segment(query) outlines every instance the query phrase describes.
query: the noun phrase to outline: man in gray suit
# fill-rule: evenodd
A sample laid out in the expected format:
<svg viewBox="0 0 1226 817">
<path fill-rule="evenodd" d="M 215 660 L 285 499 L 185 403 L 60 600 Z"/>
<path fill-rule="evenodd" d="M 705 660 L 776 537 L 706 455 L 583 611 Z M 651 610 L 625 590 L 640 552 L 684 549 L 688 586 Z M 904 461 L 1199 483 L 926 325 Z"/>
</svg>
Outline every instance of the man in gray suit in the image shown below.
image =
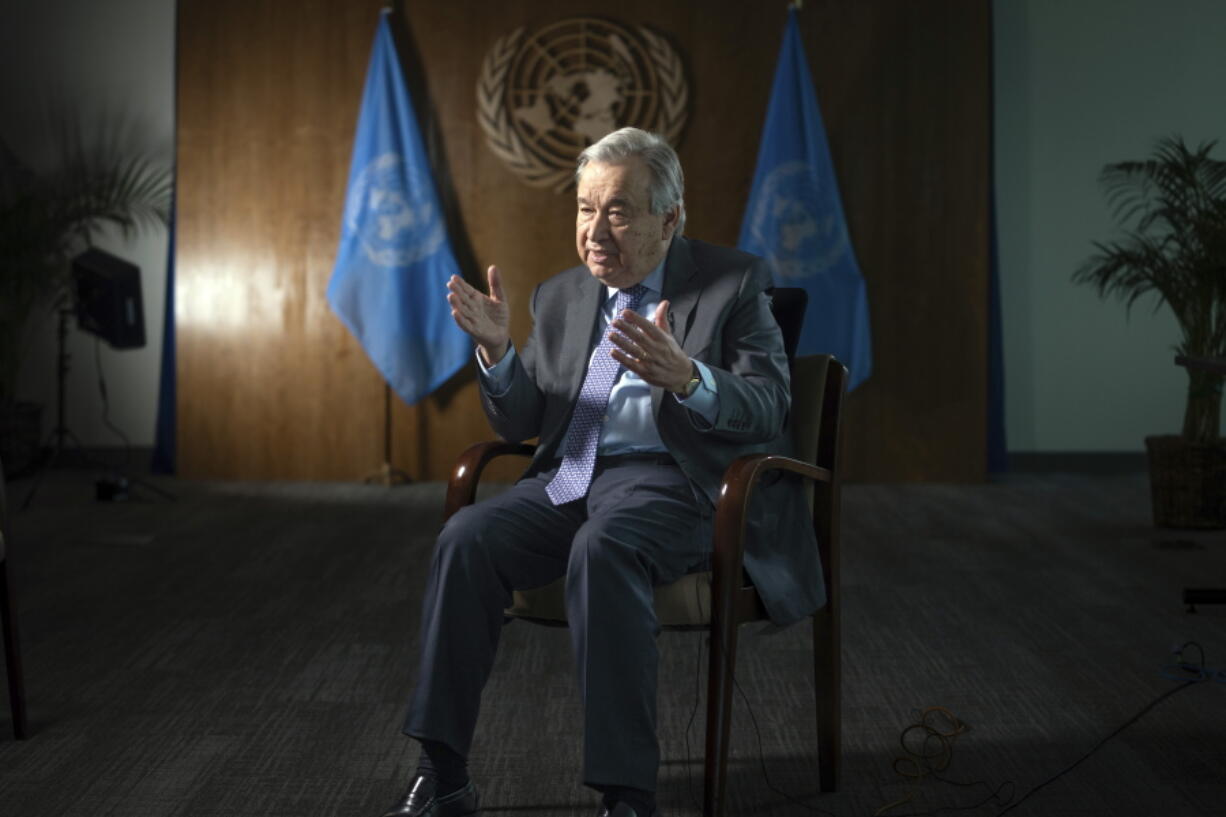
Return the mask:
<svg viewBox="0 0 1226 817">
<path fill-rule="evenodd" d="M 583 151 L 577 169 L 577 248 L 582 264 L 538 285 L 530 302 L 535 327 L 521 354 L 509 341 L 510 308 L 496 266 L 488 269 L 488 295 L 453 277 L 448 297 L 455 320 L 476 341 L 483 405 L 496 432 L 506 440 L 540 439 L 536 454 L 524 477 L 509 490 L 454 514 L 439 537 L 423 603 L 420 670 L 403 731 L 422 742 L 421 763 L 409 789 L 384 817 L 458 817 L 478 812 L 478 797 L 466 767 L 482 690 L 490 673 L 511 590 L 540 587 L 565 575 L 567 612 L 585 713 L 584 783 L 602 793 L 601 817 L 654 816 L 659 753 L 656 730 L 657 623 L 652 587 L 673 581 L 708 562 L 714 505 L 725 466 L 743 453 L 784 450 L 790 380 L 781 335 L 768 307 L 769 272 L 760 258 L 681 237 L 685 219 L 682 170 L 672 147 L 655 135 L 625 127 Z M 748 543 L 745 565 L 774 621 L 787 624 L 813 612 L 824 602 L 820 569 L 799 486 L 781 483 L 768 493 L 757 536 Z"/>
</svg>

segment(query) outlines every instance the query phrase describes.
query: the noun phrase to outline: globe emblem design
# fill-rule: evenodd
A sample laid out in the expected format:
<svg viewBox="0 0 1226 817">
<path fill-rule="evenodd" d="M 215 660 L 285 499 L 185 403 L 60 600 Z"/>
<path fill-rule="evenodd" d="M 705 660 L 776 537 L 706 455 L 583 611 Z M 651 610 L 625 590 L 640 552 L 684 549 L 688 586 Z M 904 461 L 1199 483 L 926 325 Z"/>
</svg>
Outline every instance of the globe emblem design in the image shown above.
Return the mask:
<svg viewBox="0 0 1226 817">
<path fill-rule="evenodd" d="M 439 249 L 444 237 L 443 226 L 422 178 L 398 153 L 385 153 L 377 157 L 364 168 L 352 186 L 346 205 L 345 222 L 347 231 L 356 237 L 366 258 L 376 266 L 393 268 L 409 266 L 431 255 Z"/>
<path fill-rule="evenodd" d="M 786 279 L 805 278 L 827 273 L 838 266 L 850 249 L 849 237 L 836 209 L 822 206 L 821 181 L 815 169 L 806 162 L 790 162 L 780 165 L 767 176 L 753 214 L 751 233 L 778 275 Z"/>
<path fill-rule="evenodd" d="M 514 129 L 534 151 L 545 156 L 574 155 L 627 121 L 654 121 L 657 95 L 653 74 L 631 30 L 613 23 L 588 20 L 559 22 L 527 38 L 512 65 L 507 100 Z"/>
<path fill-rule="evenodd" d="M 634 28 L 599 18 L 569 18 L 526 35 L 522 28 L 498 40 L 486 57 L 478 87 L 478 118 L 493 152 L 530 184 L 564 189 L 569 183 L 578 153 L 615 129 L 630 125 L 660 132 L 674 144 L 684 123 L 688 94 L 679 57 L 663 36 L 643 27 Z"/>
</svg>

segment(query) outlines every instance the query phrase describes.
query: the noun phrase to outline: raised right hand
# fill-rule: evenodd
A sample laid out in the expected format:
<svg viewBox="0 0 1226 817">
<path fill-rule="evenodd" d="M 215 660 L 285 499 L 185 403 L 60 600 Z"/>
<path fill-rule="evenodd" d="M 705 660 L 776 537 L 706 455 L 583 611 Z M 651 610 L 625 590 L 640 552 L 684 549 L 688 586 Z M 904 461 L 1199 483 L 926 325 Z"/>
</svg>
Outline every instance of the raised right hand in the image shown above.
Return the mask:
<svg viewBox="0 0 1226 817">
<path fill-rule="evenodd" d="M 487 271 L 489 291 L 488 296 L 473 287 L 458 276 L 452 275 L 447 284 L 449 291 L 447 298 L 453 317 L 458 325 L 474 339 L 487 366 L 492 366 L 502 359 L 509 346 L 510 310 L 500 282 L 500 274 L 496 266 L 490 266 Z"/>
</svg>

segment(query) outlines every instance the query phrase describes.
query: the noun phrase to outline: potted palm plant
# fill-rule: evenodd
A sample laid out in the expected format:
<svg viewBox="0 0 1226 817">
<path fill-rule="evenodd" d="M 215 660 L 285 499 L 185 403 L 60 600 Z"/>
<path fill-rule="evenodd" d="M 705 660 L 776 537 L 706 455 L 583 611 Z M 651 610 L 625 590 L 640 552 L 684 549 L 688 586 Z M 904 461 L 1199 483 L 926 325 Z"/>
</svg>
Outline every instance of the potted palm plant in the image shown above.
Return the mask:
<svg viewBox="0 0 1226 817">
<path fill-rule="evenodd" d="M 15 472 L 35 458 L 40 438 L 40 407 L 17 400 L 17 385 L 33 318 L 44 310 L 68 306 L 70 260 L 90 245 L 103 225 L 115 225 L 126 237 L 146 227 L 168 223 L 172 184 L 171 168 L 146 157 L 134 144 L 133 131 L 114 120 L 103 120 L 90 130 L 62 117 L 52 164 L 44 171 L 25 163 L 0 137 L 0 454 Z"/>
<path fill-rule="evenodd" d="M 1188 387 L 1182 434 L 1146 437 L 1155 525 L 1166 527 L 1226 527 L 1226 445 L 1220 435 L 1221 394 L 1226 363 L 1226 162 L 1210 156 L 1216 142 L 1204 143 L 1191 150 L 1179 136 L 1161 139 L 1148 159 L 1109 164 L 1099 177 L 1122 235 L 1118 240 L 1095 243 L 1096 253 L 1073 274 L 1074 281 L 1094 285 L 1102 296 L 1119 296 L 1129 308 L 1141 297 L 1151 294 L 1174 311 L 1182 336 L 1175 349 L 1179 356 L 1205 365 L 1188 365 Z"/>
</svg>

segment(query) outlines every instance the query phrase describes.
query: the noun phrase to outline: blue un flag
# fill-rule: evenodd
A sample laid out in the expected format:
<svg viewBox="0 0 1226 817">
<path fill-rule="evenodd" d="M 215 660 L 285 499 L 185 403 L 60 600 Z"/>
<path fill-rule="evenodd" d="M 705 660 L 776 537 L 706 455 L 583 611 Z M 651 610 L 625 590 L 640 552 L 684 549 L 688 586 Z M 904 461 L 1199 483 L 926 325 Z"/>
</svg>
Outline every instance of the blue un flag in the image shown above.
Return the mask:
<svg viewBox="0 0 1226 817">
<path fill-rule="evenodd" d="M 340 243 L 327 295 L 331 307 L 358 340 L 393 390 L 408 404 L 416 403 L 446 381 L 468 361 L 472 347 L 469 338 L 453 321 L 446 298 L 445 281 L 459 270 L 446 232 L 437 195 L 385 11 L 381 17 L 368 70 L 352 157 Z"/>
<path fill-rule="evenodd" d="M 871 343 L 867 295 L 848 233 L 824 129 L 802 43 L 795 10 L 790 11 L 761 140 L 754 180 L 740 235 L 738 247 L 769 259 L 776 285 L 804 288 L 808 293 L 808 304 L 797 355 L 832 353 L 849 367 L 849 388 L 854 388 L 871 374 Z"/>
</svg>

